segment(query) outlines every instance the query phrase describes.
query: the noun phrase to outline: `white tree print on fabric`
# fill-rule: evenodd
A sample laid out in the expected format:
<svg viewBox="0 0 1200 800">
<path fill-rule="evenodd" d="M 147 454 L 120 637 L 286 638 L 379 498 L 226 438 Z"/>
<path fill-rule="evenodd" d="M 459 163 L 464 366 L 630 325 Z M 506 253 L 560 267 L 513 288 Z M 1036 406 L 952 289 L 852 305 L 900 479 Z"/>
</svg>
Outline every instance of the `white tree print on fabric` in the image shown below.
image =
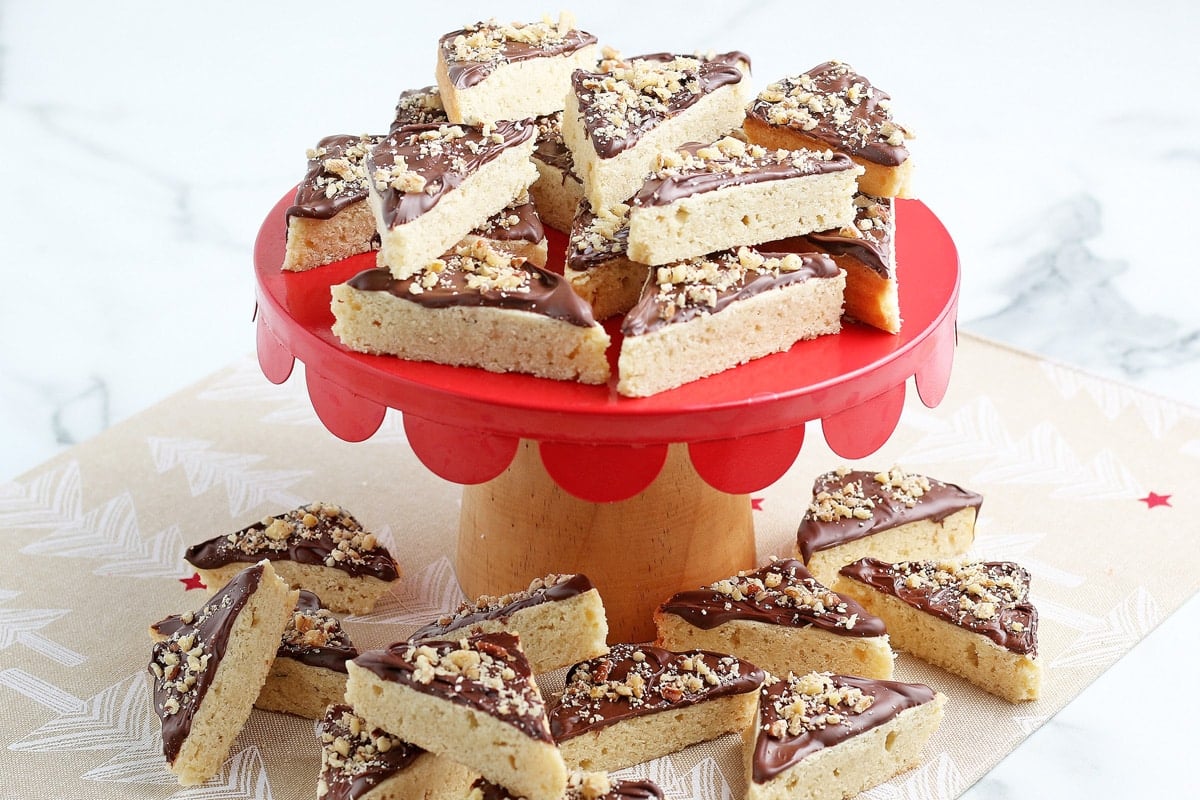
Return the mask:
<svg viewBox="0 0 1200 800">
<path fill-rule="evenodd" d="M 957 797 L 965 789 L 963 776 L 951 756 L 945 751 L 915 769 L 887 783 L 864 792 L 859 796 L 865 800 L 950 800 Z"/>
<path fill-rule="evenodd" d="M 239 751 L 225 762 L 217 775 L 202 785 L 181 790 L 171 795 L 167 800 L 273 800 L 273 795 L 262 755 L 257 747 L 252 746 Z"/>
<path fill-rule="evenodd" d="M 57 712 L 58 716 L 8 746 L 10 750 L 26 752 L 66 752 L 108 750 L 121 750 L 138 745 L 148 729 L 157 728 L 147 717 L 149 711 L 148 691 L 144 673 L 138 672 L 106 688 L 85 701 L 79 700 L 63 690 L 25 673 L 5 682 L 31 699 Z M 159 767 L 163 758 L 159 749 Z"/>
<path fill-rule="evenodd" d="M 304 498 L 289 491 L 289 488 L 312 474 L 312 470 L 280 470 L 254 469 L 255 465 L 266 459 L 265 455 L 224 452 L 212 449 L 214 443 L 202 440 L 149 437 L 148 442 L 156 470 L 161 474 L 177 468 L 184 470 L 189 488 L 193 497 L 197 497 L 215 488 L 222 488 L 228 495 L 230 517 L 237 517 L 260 507 L 274 513 L 296 507 L 306 502 Z"/>
<path fill-rule="evenodd" d="M 71 613 L 71 609 L 46 609 L 0 608 L 0 651 L 19 645 L 65 666 L 78 666 L 86 661 L 86 656 L 56 642 L 40 633 L 42 629 Z M 5 592 L 6 596 L 0 597 L 0 602 L 7 602 L 19 596 L 20 592 Z"/>
<path fill-rule="evenodd" d="M 733 795 L 729 784 L 715 760 L 710 757 L 704 758 L 688 771 L 682 772 L 676 766 L 672 756 L 667 756 L 611 773 L 613 778 L 627 780 L 646 779 L 654 781 L 663 791 L 666 800 L 732 800 Z"/>
<path fill-rule="evenodd" d="M 73 460 L 61 467 L 40 473 L 28 483 L 8 482 L 0 485 L 0 528 L 42 528 L 62 526 L 78 520 L 82 515 L 81 482 L 79 463 Z"/>
<path fill-rule="evenodd" d="M 84 701 L 33 675 L 20 668 L 11 668 L 0 671 L 0 686 L 5 686 L 61 715 L 66 715 L 81 712 L 85 706 Z"/>
<path fill-rule="evenodd" d="M 351 615 L 346 617 L 346 622 L 422 626 L 436 620 L 439 616 L 452 612 L 465 598 L 449 558 L 442 556 L 413 575 L 404 577 L 399 586 L 381 598 L 372 612 L 364 615 Z"/>
<path fill-rule="evenodd" d="M 1182 419 L 1195 415 L 1195 412 L 1177 403 L 1162 399 L 1138 389 L 1084 373 L 1068 367 L 1042 361 L 1039 366 L 1064 399 L 1071 400 L 1082 392 L 1098 407 L 1107 419 L 1114 420 L 1125 410 L 1131 408 L 1139 415 L 1146 428 L 1154 438 L 1161 439 Z"/>
<path fill-rule="evenodd" d="M 1051 497 L 1074 497 L 1084 499 L 1123 499 L 1140 497 L 1145 492 L 1138 481 L 1110 450 L 1102 450 L 1090 459 L 1082 459 L 1052 423 L 1042 422 L 1020 438 L 1010 432 L 991 399 L 981 396 L 948 418 L 919 411 L 904 416 L 901 420 L 925 432 L 924 436 L 903 454 L 904 463 L 983 461 L 985 466 L 970 479 L 974 485 L 990 483 L 1052 486 Z"/>
<path fill-rule="evenodd" d="M 1096 628 L 1084 633 L 1049 665 L 1053 668 L 1070 667 L 1106 667 L 1122 655 L 1155 627 L 1161 619 L 1161 613 L 1153 597 L 1145 587 L 1139 587 L 1113 608 Z"/>
</svg>

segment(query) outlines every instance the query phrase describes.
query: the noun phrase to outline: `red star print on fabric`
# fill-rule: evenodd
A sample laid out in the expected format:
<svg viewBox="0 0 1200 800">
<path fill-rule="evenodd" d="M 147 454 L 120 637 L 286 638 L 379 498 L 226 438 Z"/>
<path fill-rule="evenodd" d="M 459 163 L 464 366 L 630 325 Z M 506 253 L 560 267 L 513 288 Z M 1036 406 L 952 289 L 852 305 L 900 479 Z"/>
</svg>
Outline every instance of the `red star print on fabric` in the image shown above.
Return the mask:
<svg viewBox="0 0 1200 800">
<path fill-rule="evenodd" d="M 1145 497 L 1139 498 L 1139 502 L 1145 502 L 1149 510 L 1159 506 L 1172 507 L 1170 503 L 1170 499 L 1172 495 L 1159 495 L 1152 491 Z"/>
<path fill-rule="evenodd" d="M 184 584 L 186 590 L 200 589 L 202 590 L 207 588 L 198 573 L 194 573 L 191 577 L 177 579 Z"/>
<path fill-rule="evenodd" d="M 764 498 L 760 497 L 751 497 L 752 510 L 759 511 L 763 510 L 763 506 Z"/>
</svg>

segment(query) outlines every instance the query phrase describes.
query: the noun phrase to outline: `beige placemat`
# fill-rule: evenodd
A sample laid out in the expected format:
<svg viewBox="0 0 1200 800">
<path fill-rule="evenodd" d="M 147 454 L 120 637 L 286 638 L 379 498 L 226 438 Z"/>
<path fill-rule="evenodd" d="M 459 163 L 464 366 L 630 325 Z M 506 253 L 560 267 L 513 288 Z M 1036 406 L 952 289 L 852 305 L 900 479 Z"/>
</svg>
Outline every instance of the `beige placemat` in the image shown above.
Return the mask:
<svg viewBox="0 0 1200 800">
<path fill-rule="evenodd" d="M 310 721 L 256 710 L 221 773 L 205 786 L 182 790 L 162 765 L 159 736 L 144 676 L 148 654 L 147 623 L 202 604 L 203 592 L 188 590 L 182 552 L 187 545 L 313 499 L 339 501 L 393 544 L 407 573 L 401 587 L 368 617 L 349 618 L 348 627 L 360 647 L 378 646 L 401 637 L 461 599 L 451 564 L 460 490 L 424 471 L 407 447 L 397 414 L 366 444 L 338 442 L 317 423 L 297 375 L 283 388 L 269 385 L 249 358 L 0 488 L 0 530 L 4 545 L 0 582 L 0 773 L 8 788 L 38 797 L 313 798 L 319 756 Z M 894 463 L 981 491 L 985 496 L 975 553 L 1022 562 L 1034 575 L 1033 595 L 1041 614 L 1041 655 L 1047 670 L 1042 701 L 1012 707 L 934 668 L 901 656 L 896 677 L 927 682 L 951 697 L 945 723 L 926 749 L 921 767 L 868 794 L 872 797 L 950 798 L 958 795 L 1187 599 L 1200 584 L 1200 553 L 1194 538 L 1200 503 L 1188 485 L 1200 464 L 1200 411 L 963 336 L 948 397 L 932 412 L 911 395 L 899 429 L 884 449 L 863 464 L 880 468 Z M 673 799 L 740 797 L 744 787 L 738 740 L 731 736 L 628 771 L 656 779 Z M 787 553 L 815 475 L 840 463 L 825 447 L 814 423 L 802 453 L 788 475 L 754 497 L 760 557 Z M 977 745 L 980 730 L 988 731 L 988 748 Z"/>
</svg>

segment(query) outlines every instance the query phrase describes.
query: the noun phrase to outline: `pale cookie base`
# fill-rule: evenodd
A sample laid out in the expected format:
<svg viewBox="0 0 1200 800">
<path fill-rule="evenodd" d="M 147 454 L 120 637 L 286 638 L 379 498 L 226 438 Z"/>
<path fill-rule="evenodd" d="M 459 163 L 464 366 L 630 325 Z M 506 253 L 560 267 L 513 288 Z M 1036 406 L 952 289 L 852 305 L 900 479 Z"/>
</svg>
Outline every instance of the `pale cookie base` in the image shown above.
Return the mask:
<svg viewBox="0 0 1200 800">
<path fill-rule="evenodd" d="M 654 394 L 770 354 L 787 350 L 798 341 L 840 331 L 844 273 L 831 278 L 815 278 L 761 293 L 745 300 L 734 302 L 718 313 L 699 316 L 682 324 L 669 324 L 648 334 L 626 337 L 623 341 L 618 364 L 619 375 L 618 392 L 627 396 L 645 396 Z"/>
<path fill-rule="evenodd" d="M 462 763 L 489 780 L 531 800 L 558 800 L 565 789 L 567 777 L 563 760 L 554 744 L 532 739 L 507 723 L 480 711 L 420 692 L 402 684 L 381 680 L 372 672 L 350 661 L 345 700 L 371 725 L 432 752 Z"/>
<path fill-rule="evenodd" d="M 577 294 L 591 305 L 594 318 L 600 320 L 619 314 L 625 314 L 637 304 L 650 273 L 650 267 L 634 262 L 622 257 L 616 257 L 605 263 L 583 270 L 575 270 L 565 266 L 563 274 Z"/>
<path fill-rule="evenodd" d="M 484 621 L 465 628 L 456 629 L 435 638 L 455 638 L 482 633 L 508 632 L 519 635 L 522 650 L 529 662 L 533 674 L 540 674 L 608 653 L 607 637 L 608 627 L 604 608 L 598 590 L 592 589 L 565 600 L 548 602 L 519 610 L 506 619 Z"/>
<path fill-rule="evenodd" d="M 291 714 L 312 719 L 322 719 L 329 705 L 342 702 L 347 675 L 336 671 L 306 664 L 289 657 L 277 657 L 254 704 L 257 708 Z"/>
<path fill-rule="evenodd" d="M 900 198 L 910 197 L 910 187 L 914 161 L 910 157 L 897 166 L 880 165 L 848 153 L 855 163 L 864 168 L 865 172 L 858 179 L 859 191 L 879 197 Z M 742 127 L 749 142 L 771 149 L 799 149 L 822 150 L 831 149 L 829 144 L 822 140 L 811 137 L 788 127 L 774 126 L 747 115 Z"/>
<path fill-rule="evenodd" d="M 403 770 L 394 774 L 367 792 L 357 796 L 354 800 L 461 800 L 467 796 L 476 776 L 472 770 L 450 759 L 427 752 L 419 756 Z"/>
<path fill-rule="evenodd" d="M 324 605 L 332 611 L 362 615 L 371 612 L 380 596 L 395 584 L 368 575 L 353 576 L 341 570 L 315 565 L 302 564 L 292 561 L 280 560 L 270 562 L 280 577 L 294 588 L 311 591 L 319 597 Z M 213 569 L 196 569 L 211 595 L 228 582 L 231 577 L 249 565 L 241 561 Z"/>
<path fill-rule="evenodd" d="M 303 271 L 331 263 L 375 249 L 376 224 L 368 204 L 363 200 L 348 206 L 329 219 L 321 219 L 292 216 L 288 221 L 285 255 L 282 269 L 289 271 Z"/>
<path fill-rule="evenodd" d="M 692 744 L 710 740 L 730 732 L 740 731 L 752 725 L 757 711 L 758 690 L 718 698 L 673 710 L 669 709 L 621 721 L 559 742 L 562 757 L 570 768 L 588 771 L 614 771 L 679 751 Z"/>
<path fill-rule="evenodd" d="M 677 652 L 698 649 L 731 654 L 777 676 L 785 676 L 790 672 L 800 675 L 815 671 L 882 679 L 892 679 L 894 658 L 886 634 L 874 637 L 848 637 L 813 627 L 794 627 L 743 620 L 730 621 L 708 630 L 693 626 L 675 614 L 655 612 L 657 633 L 656 646 Z"/>
<path fill-rule="evenodd" d="M 852 257 L 844 256 L 831 256 L 837 265 L 846 271 L 845 314 L 858 321 L 893 334 L 900 331 L 902 323 L 899 307 L 897 284 L 895 279 L 889 280 Z"/>
<path fill-rule="evenodd" d="M 852 199 L 856 186 L 856 169 L 846 169 L 835 172 L 731 187 L 687 196 L 667 205 L 631 206 L 628 254 L 632 260 L 645 264 L 660 265 L 743 245 L 749 246 L 813 232 L 841 228 L 854 224 L 855 210 Z"/>
<path fill-rule="evenodd" d="M 573 175 L 543 162 L 535 157 L 533 161 L 539 173 L 537 181 L 529 187 L 529 191 L 543 223 L 563 233 L 569 233 L 576 213 L 583 199 L 583 188 L 581 182 Z"/>
<path fill-rule="evenodd" d="M 577 69 L 593 69 L 597 62 L 597 47 L 593 44 L 568 53 L 500 64 L 480 82 L 468 88 L 457 88 L 449 78 L 444 50 L 439 46 L 436 70 L 436 80 L 447 116 L 452 123 L 478 126 L 503 120 L 522 120 L 563 110 L 564 97 L 572 73 Z"/>
<path fill-rule="evenodd" d="M 181 785 L 199 785 L 217 774 L 250 714 L 255 700 L 272 664 L 286 625 L 290 622 L 299 594 L 276 576 L 269 563 L 265 567 L 259 586 L 243 607 L 232 627 L 224 656 L 217 665 L 216 673 L 192 719 L 190 730 L 170 768 L 176 775 Z"/>
<path fill-rule="evenodd" d="M 626 201 L 635 194 L 651 171 L 656 154 L 674 149 L 687 142 L 711 142 L 741 125 L 744 115 L 747 78 L 736 83 L 725 85 L 702 97 L 691 107 L 642 135 L 635 144 L 610 158 L 601 158 L 594 148 L 581 119 L 576 94 L 568 91 L 562 127 L 564 141 L 572 154 L 575 172 L 584 185 L 584 193 L 593 208 L 606 208 Z"/>
<path fill-rule="evenodd" d="M 504 209 L 526 190 L 539 176 L 530 159 L 535 140 L 531 136 L 527 141 L 509 148 L 467 178 L 455 189 L 446 193 L 434 207 L 412 221 L 389 228 L 384 222 L 380 197 L 371 184 L 368 198 L 381 239 L 381 257 L 396 278 L 407 278 L 449 250 L 464 237 L 485 223 L 488 218 Z"/>
<path fill-rule="evenodd" d="M 747 787 L 746 800 L 841 800 L 852 797 L 918 765 L 921 749 L 937 729 L 942 719 L 945 696 L 937 693 L 933 701 L 902 711 L 893 719 L 832 747 L 818 750 L 766 783 L 754 783 L 752 762 L 758 726 L 751 726 L 744 733 L 745 770 Z"/>
<path fill-rule="evenodd" d="M 893 642 L 898 649 L 962 677 L 983 690 L 1014 703 L 1037 699 L 1040 689 L 1042 669 L 1040 663 L 1030 656 L 1011 652 L 986 637 L 935 617 L 855 580 L 843 577 L 834 586 L 835 591 L 853 597 L 872 613 L 884 619 Z"/>
<path fill-rule="evenodd" d="M 974 542 L 975 508 L 969 507 L 955 512 L 940 522 L 920 520 L 882 531 L 829 548 L 816 551 L 806 565 L 810 572 L 821 584 L 831 587 L 838 580 L 841 567 L 867 556 L 891 563 L 955 557 L 964 554 Z M 797 546 L 796 557 L 803 559 Z"/>
<path fill-rule="evenodd" d="M 332 331 L 348 347 L 357 351 L 453 365 L 475 366 L 494 372 L 525 372 L 547 378 L 597 384 L 608 381 L 609 369 L 606 353 L 609 337 L 600 325 L 584 327 L 532 313 L 500 308 L 460 306 L 440 309 L 427 308 L 384 291 L 359 291 L 346 284 L 332 286 L 332 309 L 336 320 Z"/>
</svg>

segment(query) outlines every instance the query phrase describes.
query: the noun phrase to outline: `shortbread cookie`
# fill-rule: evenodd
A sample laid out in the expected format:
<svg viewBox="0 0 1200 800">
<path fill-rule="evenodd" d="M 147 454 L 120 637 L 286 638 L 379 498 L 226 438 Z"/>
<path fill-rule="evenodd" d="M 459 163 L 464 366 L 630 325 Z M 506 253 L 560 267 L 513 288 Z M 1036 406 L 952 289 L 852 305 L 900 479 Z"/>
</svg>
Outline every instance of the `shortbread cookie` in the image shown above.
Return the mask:
<svg viewBox="0 0 1200 800">
<path fill-rule="evenodd" d="M 942 561 L 909 561 L 892 564 L 867 557 L 842 568 L 836 586 L 839 592 L 852 596 L 885 620 L 895 647 L 958 675 L 987 691 L 1014 703 L 1038 698 L 1042 668 L 1037 659 L 1037 609 L 1028 600 L 1030 577 L 1025 569 L 1011 562 Z"/>
<path fill-rule="evenodd" d="M 561 127 L 562 112 L 534 119 L 537 131 L 533 162 L 539 173 L 539 177 L 529 190 L 544 222 L 556 230 L 567 233 L 570 229 L 577 210 L 583 199 L 582 181 L 575 175 L 571 155 L 563 140 Z"/>
<path fill-rule="evenodd" d="M 271 669 L 255 703 L 255 707 L 317 719 L 323 716 L 328 705 L 343 698 L 346 679 L 346 661 L 358 656 L 358 652 L 336 617 L 321 605 L 317 595 L 300 589 L 298 603 L 285 629 Z M 153 641 L 163 641 L 183 626 L 181 615 L 173 615 L 149 626 Z"/>
<path fill-rule="evenodd" d="M 921 684 L 894 682 L 816 672 L 779 680 L 762 688 L 757 723 L 744 731 L 747 800 L 843 800 L 879 784 L 917 765 L 920 751 L 941 723 L 945 696 Z"/>
<path fill-rule="evenodd" d="M 435 86 L 428 86 L 417 89 L 406 90 L 399 96 L 389 133 L 404 127 L 415 125 L 446 124 L 448 120 L 441 98 L 439 89 Z"/>
<path fill-rule="evenodd" d="M 220 586 L 245 565 L 264 558 L 272 561 L 281 577 L 294 587 L 307 589 L 319 597 L 334 611 L 362 614 L 370 612 L 379 597 L 399 580 L 399 568 L 387 549 L 348 512 L 334 504 L 318 502 L 294 509 L 278 516 L 268 517 L 235 533 L 217 537 L 189 547 L 184 558 L 195 567 L 211 591 Z"/>
<path fill-rule="evenodd" d="M 307 151 L 308 169 L 298 187 L 293 205 L 286 210 L 287 234 L 282 270 L 304 271 L 377 248 L 378 237 L 374 219 L 367 203 L 367 180 L 365 161 L 370 151 L 383 137 L 336 135 L 323 138 L 316 147 Z"/>
<path fill-rule="evenodd" d="M 417 631 L 409 637 L 410 642 L 425 639 L 449 639 L 462 636 L 505 631 L 519 636 L 522 649 L 534 674 L 540 674 L 603 654 L 609 650 L 606 641 L 608 629 L 605 610 L 598 592 L 585 575 L 552 574 L 532 581 L 527 589 L 497 597 L 485 595 L 472 602 L 463 602 L 454 612 Z"/>
<path fill-rule="evenodd" d="M 846 272 L 845 313 L 850 318 L 891 333 L 898 333 L 901 327 L 895 254 L 895 222 L 893 200 L 859 193 L 854 197 L 855 219 L 852 225 L 810 234 L 806 238 L 818 249 L 830 255 L 838 266 Z"/>
<path fill-rule="evenodd" d="M 504 120 L 521 120 L 562 111 L 570 75 L 574 70 L 594 68 L 597 59 L 595 35 L 574 28 L 573 16 L 563 13 L 556 22 L 547 18 L 540 22 L 500 24 L 493 20 L 477 23 L 441 36 L 438 45 L 436 76 L 448 117 L 452 122 L 477 125 Z"/>
<path fill-rule="evenodd" d="M 658 54 L 629 59 L 601 72 L 578 71 L 573 74 L 562 123 L 564 140 L 572 154 L 576 173 L 583 182 L 585 195 L 594 208 L 605 208 L 626 201 L 641 187 L 644 177 L 651 171 L 656 155 L 692 141 L 710 142 L 742 124 L 747 96 L 741 58 L 729 53 L 708 59 Z"/>
<path fill-rule="evenodd" d="M 622 327 L 624 337 L 618 363 L 619 376 L 618 393 L 645 397 L 789 348 L 796 342 L 840 331 L 844 275 L 827 256 L 819 254 L 770 254 L 745 247 L 655 268 L 638 304 L 627 314 Z"/>
<path fill-rule="evenodd" d="M 771 150 L 731 137 L 724 137 L 709 145 L 693 143 L 657 155 L 651 174 L 630 201 L 629 258 L 645 264 L 659 265 L 745 245 L 754 245 L 803 234 L 851 225 L 854 221 L 853 199 L 857 175 L 863 172 L 846 155 L 826 150 Z"/>
<path fill-rule="evenodd" d="M 779 560 L 755 571 L 744 572 L 701 589 L 677 593 L 659 607 L 654 616 L 657 632 L 656 645 L 673 651 L 700 649 L 728 653 L 750 662 L 775 675 L 824 671 L 887 679 L 892 676 L 894 658 L 883 621 L 868 612 L 853 599 L 843 597 L 816 582 L 798 560 Z"/>
<path fill-rule="evenodd" d="M 676 653 L 647 645 L 617 644 L 606 655 L 575 665 L 567 674 L 565 690 L 549 709 L 550 727 L 568 765 L 583 770 L 616 770 L 671 753 L 698 742 L 710 740 L 730 731 L 739 731 L 751 724 L 759 687 L 765 679 L 764 672 L 752 664 L 724 654 L 699 651 Z"/>
<path fill-rule="evenodd" d="M 454 365 L 474 366 L 495 372 L 525 372 L 552 379 L 604 384 L 610 375 L 606 352 L 610 339 L 586 305 L 559 276 L 494 250 L 483 241 L 461 247 L 404 279 L 394 278 L 394 269 L 370 269 L 332 288 L 333 333 L 351 350 Z"/>
<path fill-rule="evenodd" d="M 615 779 L 602 772 L 586 772 L 572 771 L 568 776 L 567 788 L 561 800 L 664 800 L 663 790 L 651 780 L 627 780 Z M 515 793 L 483 779 L 478 779 L 472 785 L 465 800 L 522 800 Z"/>
<path fill-rule="evenodd" d="M 493 633 L 451 641 L 391 644 L 387 649 L 368 651 L 350 663 L 346 699 L 368 723 L 428 750 L 463 763 L 482 776 L 532 800 L 557 800 L 566 787 L 566 768 L 550 734 L 545 706 L 516 636 L 505 633 Z"/>
<path fill-rule="evenodd" d="M 317 800 L 460 800 L 467 792 L 475 775 L 468 768 L 450 759 L 433 754 L 370 725 L 345 704 L 336 704 L 329 707 L 317 729 L 317 736 L 322 748 L 322 761 L 316 792 Z"/>
<path fill-rule="evenodd" d="M 411 125 L 393 131 L 373 150 L 367 161 L 369 201 L 381 239 L 381 257 L 397 278 L 404 279 L 425 268 L 493 214 L 498 213 L 526 191 L 539 175 L 530 158 L 534 144 L 534 125 L 524 121 L 502 123 L 480 129 L 449 125 Z"/>
<path fill-rule="evenodd" d="M 460 246 L 473 247 L 476 241 L 483 240 L 491 248 L 514 258 L 519 258 L 537 267 L 546 267 L 548 253 L 548 246 L 540 214 L 528 194 L 524 194 L 503 210 L 489 218 L 480 228 L 470 233 L 460 242 Z"/>
<path fill-rule="evenodd" d="M 578 295 L 589 303 L 596 319 L 604 319 L 617 314 L 625 314 L 638 303 L 651 272 L 651 267 L 630 260 L 626 252 L 629 229 L 629 206 L 623 203 L 594 212 L 587 200 L 583 200 L 571 228 L 563 275 Z"/>
<path fill-rule="evenodd" d="M 983 500 L 980 495 L 958 486 L 893 467 L 883 472 L 853 471 L 843 467 L 817 477 L 813 489 L 813 499 L 800 524 L 797 535 L 797 553 L 817 580 L 828 587 L 834 584 L 841 566 L 864 557 L 895 561 L 953 557 L 965 553 L 974 540 L 974 525 Z"/>
<path fill-rule="evenodd" d="M 278 577 L 267 560 L 241 570 L 197 611 L 180 616 L 180 625 L 165 639 L 154 644 L 148 669 L 152 678 L 152 705 L 162 724 L 163 754 L 182 786 L 200 784 L 216 774 L 245 723 L 277 652 L 283 631 L 297 600 L 297 593 Z"/>
<path fill-rule="evenodd" d="M 767 147 L 791 149 L 830 147 L 850 155 L 866 171 L 859 179 L 859 187 L 864 193 L 884 197 L 909 197 L 913 161 L 905 145 L 913 134 L 893 119 L 890 96 L 874 86 L 848 64 L 831 60 L 799 75 L 785 78 L 767 86 L 747 110 L 744 126 L 747 139 Z"/>
</svg>

